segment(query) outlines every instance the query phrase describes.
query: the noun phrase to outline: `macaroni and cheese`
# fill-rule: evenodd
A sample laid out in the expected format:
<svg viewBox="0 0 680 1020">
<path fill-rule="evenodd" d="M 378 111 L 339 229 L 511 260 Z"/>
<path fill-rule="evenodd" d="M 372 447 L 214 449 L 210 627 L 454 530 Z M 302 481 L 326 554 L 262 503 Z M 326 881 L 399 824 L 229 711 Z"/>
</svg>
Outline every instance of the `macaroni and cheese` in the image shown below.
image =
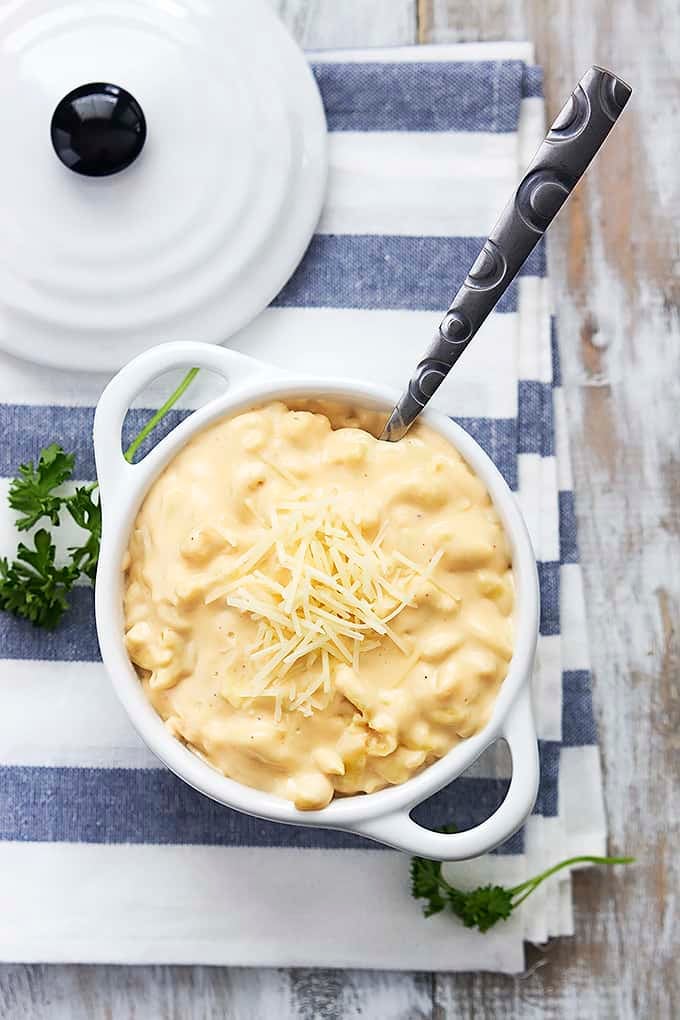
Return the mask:
<svg viewBox="0 0 680 1020">
<path fill-rule="evenodd" d="M 323 808 L 334 796 L 369 792 L 404 781 L 485 725 L 512 655 L 514 598 L 510 551 L 502 525 L 483 484 L 444 437 L 418 423 L 400 443 L 379 442 L 370 434 L 376 423 L 368 412 L 323 404 L 273 402 L 208 427 L 185 446 L 151 487 L 137 516 L 125 558 L 124 612 L 127 649 L 149 700 L 170 731 L 216 769 L 242 783 L 284 797 L 303 810 Z"/>
</svg>

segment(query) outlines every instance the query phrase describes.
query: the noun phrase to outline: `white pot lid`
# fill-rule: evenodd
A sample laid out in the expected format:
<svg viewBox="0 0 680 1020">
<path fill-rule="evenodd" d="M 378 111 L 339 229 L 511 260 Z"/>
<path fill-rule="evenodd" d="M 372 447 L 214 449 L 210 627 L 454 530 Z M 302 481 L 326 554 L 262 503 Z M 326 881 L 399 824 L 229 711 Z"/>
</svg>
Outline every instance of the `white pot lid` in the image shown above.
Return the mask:
<svg viewBox="0 0 680 1020">
<path fill-rule="evenodd" d="M 223 341 L 263 309 L 291 275 L 309 242 L 320 213 L 326 178 L 326 125 L 319 93 L 304 57 L 265 0 L 9 0 L 0 11 L 0 278 L 0 348 L 34 361 L 73 369 L 114 370 L 139 351 L 165 340 Z M 85 93 L 60 102 L 84 85 Z"/>
</svg>

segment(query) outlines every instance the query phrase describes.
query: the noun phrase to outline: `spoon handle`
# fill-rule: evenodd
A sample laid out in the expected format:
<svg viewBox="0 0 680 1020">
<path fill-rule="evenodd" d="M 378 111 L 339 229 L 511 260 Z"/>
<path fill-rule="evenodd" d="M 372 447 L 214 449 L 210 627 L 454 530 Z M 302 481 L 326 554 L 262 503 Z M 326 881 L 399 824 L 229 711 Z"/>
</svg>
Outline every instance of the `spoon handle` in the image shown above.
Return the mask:
<svg viewBox="0 0 680 1020">
<path fill-rule="evenodd" d="M 512 281 L 568 197 L 608 135 L 633 91 L 626 83 L 607 70 L 594 66 L 587 71 L 553 123 L 514 195 L 504 210 L 443 319 L 436 336 L 387 422 L 381 440 L 396 441 L 404 435 L 464 351 Z"/>
</svg>

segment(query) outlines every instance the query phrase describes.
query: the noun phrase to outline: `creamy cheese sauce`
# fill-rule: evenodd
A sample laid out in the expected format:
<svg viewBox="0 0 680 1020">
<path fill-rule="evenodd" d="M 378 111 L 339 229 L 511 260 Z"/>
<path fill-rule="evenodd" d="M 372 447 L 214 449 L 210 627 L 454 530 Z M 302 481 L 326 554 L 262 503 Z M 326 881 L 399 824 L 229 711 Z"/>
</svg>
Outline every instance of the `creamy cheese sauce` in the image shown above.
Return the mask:
<svg viewBox="0 0 680 1020">
<path fill-rule="evenodd" d="M 217 423 L 194 437 L 173 459 L 149 491 L 135 521 L 125 559 L 124 611 L 127 649 L 149 700 L 173 734 L 219 771 L 244 784 L 287 798 L 300 809 L 321 809 L 335 796 L 369 792 L 403 781 L 485 726 L 512 656 L 514 596 L 509 543 L 484 485 L 445 438 L 418 423 L 399 443 L 379 442 L 370 434 L 384 417 L 338 405 L 298 401 L 290 407 L 278 401 Z"/>
</svg>

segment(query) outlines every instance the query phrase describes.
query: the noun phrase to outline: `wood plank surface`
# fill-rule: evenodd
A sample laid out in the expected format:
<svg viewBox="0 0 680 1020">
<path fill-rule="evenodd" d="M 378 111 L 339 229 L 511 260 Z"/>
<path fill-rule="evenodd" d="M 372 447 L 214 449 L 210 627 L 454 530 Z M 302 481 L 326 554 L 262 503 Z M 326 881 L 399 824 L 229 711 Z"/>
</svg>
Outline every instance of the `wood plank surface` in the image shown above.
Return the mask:
<svg viewBox="0 0 680 1020">
<path fill-rule="evenodd" d="M 271 0 L 296 40 L 306 49 L 343 48 L 402 45 L 414 43 L 417 37 L 417 11 L 416 0 Z"/>
<path fill-rule="evenodd" d="M 609 66 L 632 83 L 636 95 L 608 147 L 552 230 L 552 262 L 570 420 L 582 557 L 584 562 L 612 850 L 635 852 L 641 860 L 634 874 L 620 877 L 592 873 L 575 878 L 577 935 L 530 953 L 531 965 L 522 979 L 490 975 L 424 975 L 306 970 L 282 971 L 194 967 L 10 966 L 0 967 L 0 1017 L 13 1019 L 266 1020 L 270 1018 L 401 1020 L 573 1018 L 671 1020 L 680 1015 L 678 913 L 680 812 L 678 804 L 680 729 L 680 461 L 677 419 L 680 407 L 680 175 L 677 170 L 680 36 L 677 0 L 475 0 L 276 0 L 275 4 L 300 44 L 310 48 L 532 37 L 545 70 L 548 111 L 555 113 L 581 73 L 592 61 Z"/>
</svg>

